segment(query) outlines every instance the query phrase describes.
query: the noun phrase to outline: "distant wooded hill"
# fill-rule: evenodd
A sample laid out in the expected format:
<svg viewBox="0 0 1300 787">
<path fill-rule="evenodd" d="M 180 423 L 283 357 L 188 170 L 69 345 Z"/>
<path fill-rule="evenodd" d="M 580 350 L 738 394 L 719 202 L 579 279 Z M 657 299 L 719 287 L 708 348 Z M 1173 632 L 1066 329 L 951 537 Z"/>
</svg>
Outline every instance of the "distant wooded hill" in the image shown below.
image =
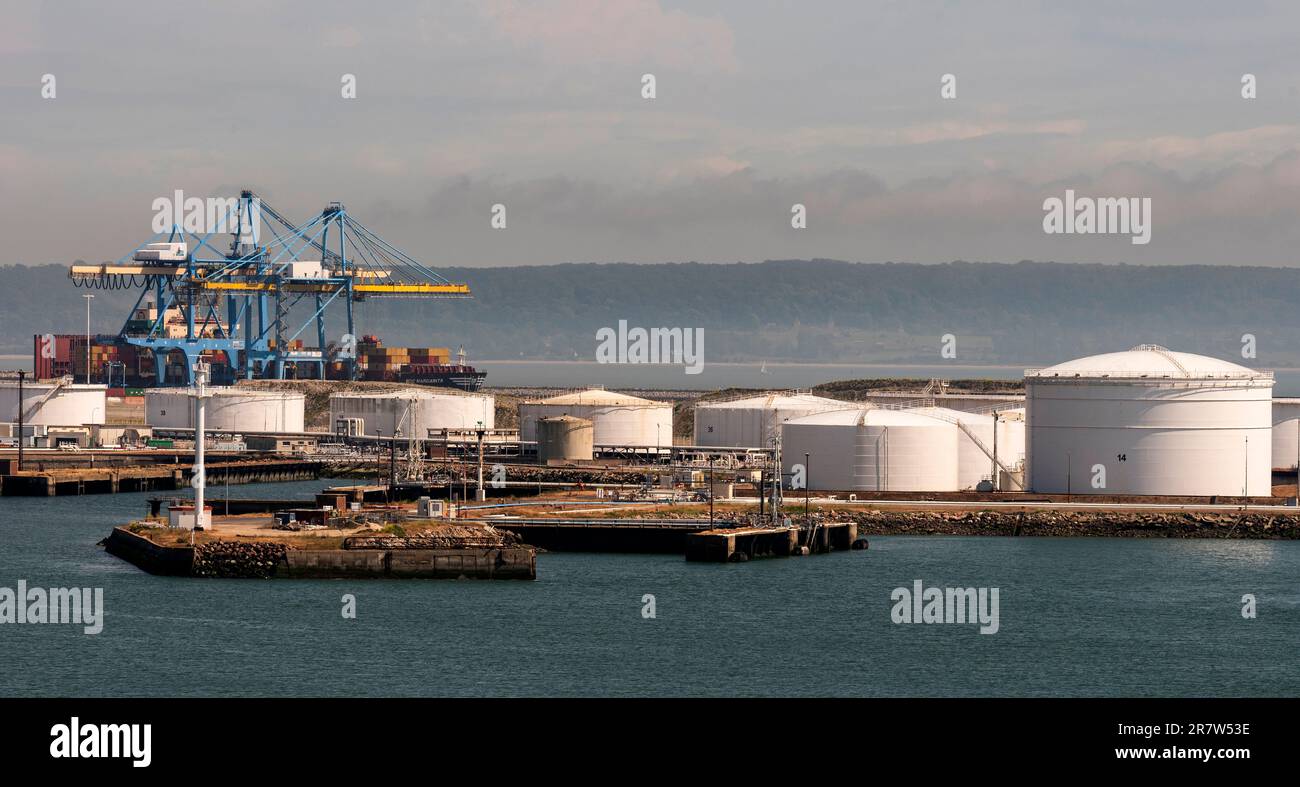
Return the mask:
<svg viewBox="0 0 1300 787">
<path fill-rule="evenodd" d="M 455 347 L 463 343 L 472 358 L 594 359 L 597 330 L 627 320 L 630 326 L 703 328 L 705 361 L 782 361 L 938 363 L 942 335 L 956 336 L 957 364 L 1045 364 L 1084 354 L 1125 349 L 1139 343 L 1156 343 L 1263 367 L 1300 366 L 1300 272 L 1280 268 L 1213 266 L 1155 267 L 1041 263 L 872 264 L 817 260 L 733 264 L 590 264 L 441 270 L 450 280 L 469 282 L 476 296 L 473 300 L 372 300 L 358 305 L 359 333 L 378 334 L 390 345 Z M 84 292 L 94 292 L 94 331 L 116 333 L 138 292 L 87 291 L 72 286 L 62 265 L 0 267 L 0 352 L 29 352 L 32 333 L 84 331 Z M 1241 359 L 1242 334 L 1256 336 L 1258 359 Z M 331 335 L 343 333 L 340 324 L 331 322 Z"/>
</svg>

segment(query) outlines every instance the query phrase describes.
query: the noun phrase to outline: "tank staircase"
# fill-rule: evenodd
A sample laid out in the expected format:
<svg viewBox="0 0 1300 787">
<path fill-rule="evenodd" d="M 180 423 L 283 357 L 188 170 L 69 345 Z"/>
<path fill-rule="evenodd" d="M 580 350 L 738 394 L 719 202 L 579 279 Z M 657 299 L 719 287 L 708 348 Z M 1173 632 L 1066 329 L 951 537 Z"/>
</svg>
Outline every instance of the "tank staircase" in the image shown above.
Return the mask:
<svg viewBox="0 0 1300 787">
<path fill-rule="evenodd" d="M 34 416 L 41 410 L 43 406 L 61 390 L 66 385 L 72 383 L 72 378 L 65 376 L 55 381 L 48 391 L 38 398 L 28 407 L 24 411 L 22 416 L 23 420 L 29 423 Z"/>
</svg>

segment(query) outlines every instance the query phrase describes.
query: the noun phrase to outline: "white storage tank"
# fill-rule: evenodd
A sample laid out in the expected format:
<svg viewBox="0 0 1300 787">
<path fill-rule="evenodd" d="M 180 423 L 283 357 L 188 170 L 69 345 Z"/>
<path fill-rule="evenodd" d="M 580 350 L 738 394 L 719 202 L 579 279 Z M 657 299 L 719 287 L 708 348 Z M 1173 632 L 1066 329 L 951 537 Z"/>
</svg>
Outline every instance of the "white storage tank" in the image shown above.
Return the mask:
<svg viewBox="0 0 1300 787">
<path fill-rule="evenodd" d="M 425 388 L 411 388 L 385 392 L 336 393 L 330 396 L 330 429 L 341 420 L 361 419 L 360 434 L 375 436 L 378 429 L 385 436 L 392 436 L 397 428 L 404 437 L 427 438 L 430 430 L 495 428 L 495 401 L 492 395 L 473 393 L 461 393 L 444 390 L 435 391 Z"/>
<path fill-rule="evenodd" d="M 973 490 L 985 479 L 993 480 L 993 457 L 995 453 L 999 463 L 1008 471 L 1015 471 L 1023 460 L 1025 435 L 1022 418 L 1019 413 L 999 413 L 996 420 L 992 413 L 976 413 L 940 407 L 921 407 L 908 410 L 958 426 L 958 490 Z"/>
<path fill-rule="evenodd" d="M 106 385 L 76 384 L 66 380 L 47 380 L 43 381 L 26 381 L 23 386 L 24 422 L 31 425 L 64 426 L 100 425 L 105 423 L 107 400 L 107 389 Z M 16 423 L 18 419 L 18 383 L 16 379 L 0 382 L 0 413 L 5 421 Z"/>
<path fill-rule="evenodd" d="M 1027 435 L 1026 410 L 1023 406 L 996 410 L 998 427 L 999 459 L 1008 470 L 1024 469 L 1026 462 L 1026 447 Z"/>
<path fill-rule="evenodd" d="M 1300 418 L 1292 418 L 1273 424 L 1271 432 L 1272 436 L 1272 468 L 1287 470 L 1294 470 L 1297 465 L 1297 457 L 1300 444 Z"/>
<path fill-rule="evenodd" d="M 891 491 L 958 491 L 958 429 L 955 424 L 917 413 L 879 408 L 852 408 L 824 412 L 786 421 L 781 427 L 783 472 L 789 477 L 795 466 L 805 463 L 805 453 L 810 454 L 806 470 L 809 488 L 819 490 Z"/>
<path fill-rule="evenodd" d="M 208 387 L 209 398 L 206 405 L 205 428 L 210 431 L 235 433 L 254 432 L 305 432 L 305 394 L 296 392 L 257 390 L 237 387 Z M 146 424 L 156 429 L 191 429 L 195 427 L 194 388 L 158 388 L 145 391 Z"/>
<path fill-rule="evenodd" d="M 1273 374 L 1208 357 L 1171 351 L 1155 345 L 1141 345 L 1128 351 L 1093 356 L 1026 373 L 1027 411 L 1027 487 L 1034 492 L 1206 496 L 1271 495 Z"/>
<path fill-rule="evenodd" d="M 565 415 L 590 420 L 593 424 L 593 438 L 596 446 L 672 446 L 672 403 L 660 402 L 597 388 L 582 391 L 565 394 L 537 401 L 524 402 L 519 405 L 520 440 L 537 441 L 537 421 L 542 418 Z"/>
<path fill-rule="evenodd" d="M 1272 404 L 1272 418 L 1273 422 L 1272 433 L 1272 468 L 1294 470 L 1297 464 L 1297 426 L 1300 422 L 1300 398 L 1274 398 Z"/>
<path fill-rule="evenodd" d="M 770 448 L 772 439 L 778 437 L 781 424 L 791 419 L 822 412 L 850 407 L 850 403 L 796 391 L 791 393 L 770 393 L 729 401 L 710 402 L 697 404 L 694 409 L 694 444 L 701 446 Z"/>
<path fill-rule="evenodd" d="M 594 434 L 592 421 L 565 415 L 538 419 L 537 425 L 537 451 L 538 461 L 542 463 L 572 461 L 590 461 L 593 457 Z"/>
</svg>

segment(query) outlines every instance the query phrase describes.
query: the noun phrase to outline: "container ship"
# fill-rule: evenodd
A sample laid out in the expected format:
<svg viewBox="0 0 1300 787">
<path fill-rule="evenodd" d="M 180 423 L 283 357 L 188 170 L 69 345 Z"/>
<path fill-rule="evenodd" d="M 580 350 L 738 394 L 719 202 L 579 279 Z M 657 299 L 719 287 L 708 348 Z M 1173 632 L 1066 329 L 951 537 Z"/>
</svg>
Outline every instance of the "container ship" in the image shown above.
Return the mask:
<svg viewBox="0 0 1300 787">
<path fill-rule="evenodd" d="M 467 364 L 463 346 L 459 348 L 453 364 L 448 348 L 421 348 L 387 347 L 375 336 L 363 336 L 357 347 L 358 373 L 361 380 L 410 383 L 416 385 L 456 388 L 467 391 L 479 391 L 487 374 Z"/>
<path fill-rule="evenodd" d="M 35 378 L 44 379 L 71 376 L 76 380 L 105 384 L 111 387 L 137 389 L 183 384 L 185 373 L 180 354 L 156 359 L 153 353 L 122 342 L 115 336 L 89 336 L 89 350 L 85 335 L 46 334 L 34 336 L 33 368 Z M 456 388 L 467 391 L 479 391 L 487 374 L 467 364 L 463 347 L 459 348 L 454 363 L 448 348 L 385 347 L 377 336 L 363 336 L 356 347 L 356 377 L 361 380 L 409 383 L 415 385 Z M 212 366 L 214 383 L 231 384 L 236 380 L 236 371 L 223 351 L 202 354 Z M 325 368 L 326 379 L 347 380 L 349 372 L 347 361 L 340 359 L 336 346 Z M 289 351 L 303 350 L 302 341 L 287 342 Z M 289 366 L 286 376 L 291 379 L 297 377 L 297 366 Z"/>
</svg>

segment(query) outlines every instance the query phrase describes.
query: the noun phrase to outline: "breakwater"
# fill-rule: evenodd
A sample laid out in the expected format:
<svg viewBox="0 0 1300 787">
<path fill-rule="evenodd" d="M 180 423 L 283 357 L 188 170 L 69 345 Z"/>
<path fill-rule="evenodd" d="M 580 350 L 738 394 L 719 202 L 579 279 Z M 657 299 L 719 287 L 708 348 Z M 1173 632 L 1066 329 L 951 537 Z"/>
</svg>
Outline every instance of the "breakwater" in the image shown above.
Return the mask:
<svg viewBox="0 0 1300 787">
<path fill-rule="evenodd" d="M 340 548 L 305 548 L 273 541 L 209 541 L 192 547 L 187 544 L 162 544 L 147 535 L 116 527 L 103 544 L 108 552 L 152 574 L 218 578 L 345 578 L 536 579 L 536 549 L 517 543 L 511 534 L 499 534 L 491 546 L 491 535 L 480 536 L 471 542 L 459 543 L 454 535 L 410 540 L 394 536 Z"/>
<path fill-rule="evenodd" d="M 813 517 L 855 521 L 861 535 L 978 535 L 1001 536 L 1062 536 L 1148 538 L 1300 539 L 1300 514 L 1244 511 L 1237 512 L 1063 511 L 1056 510 L 1004 511 L 949 511 L 837 510 L 830 512 L 818 509 Z"/>
</svg>

